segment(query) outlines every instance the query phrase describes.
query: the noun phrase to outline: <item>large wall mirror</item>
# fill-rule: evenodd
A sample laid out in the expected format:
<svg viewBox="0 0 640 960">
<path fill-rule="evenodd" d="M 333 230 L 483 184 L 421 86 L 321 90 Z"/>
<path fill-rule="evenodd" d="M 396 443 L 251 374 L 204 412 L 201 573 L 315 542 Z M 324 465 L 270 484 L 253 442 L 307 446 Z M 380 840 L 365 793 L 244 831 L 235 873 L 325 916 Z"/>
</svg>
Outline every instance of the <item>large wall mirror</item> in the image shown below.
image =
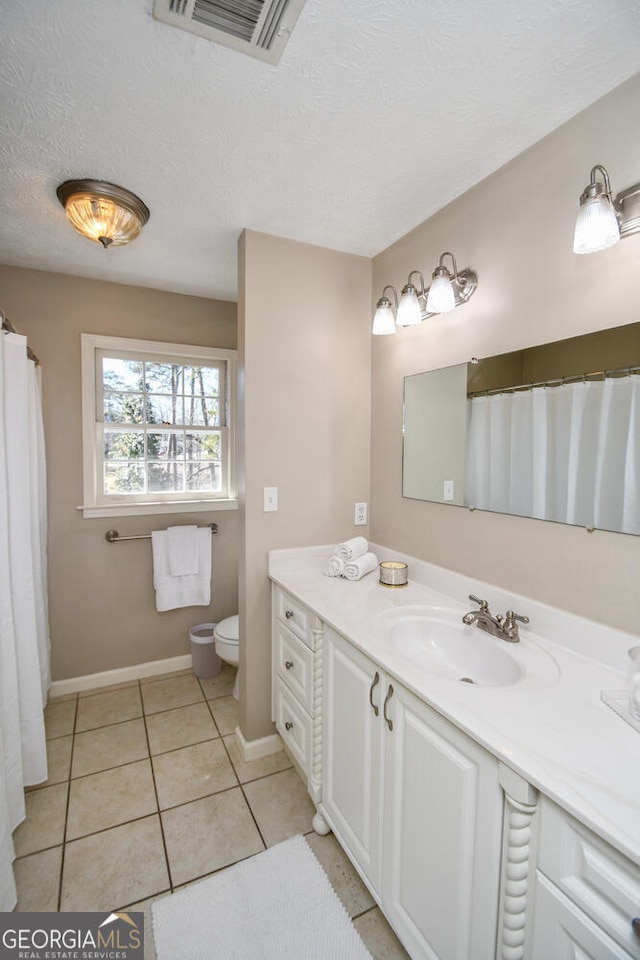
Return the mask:
<svg viewBox="0 0 640 960">
<path fill-rule="evenodd" d="M 625 533 L 640 534 L 640 322 L 404 378 L 403 467 L 403 496 Z"/>
</svg>

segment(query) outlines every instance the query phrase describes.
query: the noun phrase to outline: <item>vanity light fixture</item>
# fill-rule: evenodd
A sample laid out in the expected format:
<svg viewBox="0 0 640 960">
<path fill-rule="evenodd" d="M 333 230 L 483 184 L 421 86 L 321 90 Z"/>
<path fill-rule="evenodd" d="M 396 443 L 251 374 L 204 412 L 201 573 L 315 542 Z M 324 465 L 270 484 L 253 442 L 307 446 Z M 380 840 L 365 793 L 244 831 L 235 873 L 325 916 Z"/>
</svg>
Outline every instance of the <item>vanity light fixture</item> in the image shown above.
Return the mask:
<svg viewBox="0 0 640 960">
<path fill-rule="evenodd" d="M 455 258 L 451 252 L 444 252 L 439 259 L 439 263 L 434 272 L 431 286 L 425 289 L 423 274 L 416 269 L 409 273 L 407 284 L 402 288 L 399 303 L 395 288 L 391 285 L 384 286 L 381 298 L 377 301 L 371 334 L 382 335 L 395 333 L 397 328 L 417 324 L 434 315 L 452 310 L 469 300 L 477 286 L 477 274 L 468 268 L 458 272 Z M 386 295 L 387 290 L 393 291 L 396 314 L 394 319 L 392 303 Z M 444 257 L 451 257 L 453 272 L 449 271 L 443 264 Z M 420 278 L 420 286 L 419 290 L 411 281 L 414 274 Z"/>
<path fill-rule="evenodd" d="M 88 179 L 66 181 L 57 187 L 57 195 L 73 227 L 88 239 L 101 244 L 106 249 L 110 246 L 122 245 L 128 243 L 137 237 L 150 217 L 150 211 L 140 198 L 126 189 L 107 182 Z"/>
<path fill-rule="evenodd" d="M 640 232 L 640 183 L 624 190 L 614 198 L 612 194 L 608 172 L 604 166 L 597 164 L 591 170 L 589 183 L 580 197 L 580 207 L 574 230 L 574 253 L 581 254 L 596 252 L 607 248 L 617 243 L 620 239 Z"/>
</svg>

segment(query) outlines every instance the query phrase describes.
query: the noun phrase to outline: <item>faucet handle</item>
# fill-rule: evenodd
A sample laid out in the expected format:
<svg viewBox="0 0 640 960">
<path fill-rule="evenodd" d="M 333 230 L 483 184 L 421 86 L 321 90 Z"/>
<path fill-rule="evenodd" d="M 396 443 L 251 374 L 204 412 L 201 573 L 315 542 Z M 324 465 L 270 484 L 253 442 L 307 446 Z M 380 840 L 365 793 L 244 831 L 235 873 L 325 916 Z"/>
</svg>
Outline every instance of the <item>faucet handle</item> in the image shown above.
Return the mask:
<svg viewBox="0 0 640 960">
<path fill-rule="evenodd" d="M 517 642 L 519 639 L 519 635 L 518 622 L 526 624 L 530 622 L 529 617 L 515 613 L 512 609 L 506 612 L 503 628 L 503 632 L 504 638 L 513 642 Z"/>
<path fill-rule="evenodd" d="M 478 604 L 482 612 L 487 612 L 489 608 L 488 601 L 479 598 L 475 596 L 470 594 L 469 599 L 473 602 Z"/>
<path fill-rule="evenodd" d="M 527 616 L 514 613 L 514 611 L 508 610 L 505 616 L 505 623 L 513 623 L 514 621 L 518 621 L 526 624 L 530 622 L 530 620 Z"/>
</svg>

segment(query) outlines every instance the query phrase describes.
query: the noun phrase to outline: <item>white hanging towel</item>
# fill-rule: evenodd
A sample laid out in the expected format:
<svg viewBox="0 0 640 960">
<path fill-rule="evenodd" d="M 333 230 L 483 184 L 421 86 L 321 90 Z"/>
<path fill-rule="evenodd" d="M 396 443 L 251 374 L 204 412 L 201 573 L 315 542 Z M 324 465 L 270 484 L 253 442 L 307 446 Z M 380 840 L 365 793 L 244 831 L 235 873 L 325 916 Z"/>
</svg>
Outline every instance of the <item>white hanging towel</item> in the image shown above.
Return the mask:
<svg viewBox="0 0 640 960">
<path fill-rule="evenodd" d="M 368 542 L 363 536 L 358 536 L 350 539 L 336 546 L 336 555 L 345 561 L 349 561 L 354 560 L 363 555 L 368 551 Z"/>
<path fill-rule="evenodd" d="M 172 575 L 170 557 L 171 539 L 169 530 L 152 532 L 153 580 L 156 596 L 156 607 L 159 612 L 189 606 L 208 606 L 211 601 L 211 527 L 196 528 L 197 558 L 197 569 L 195 573 L 183 575 Z"/>
<path fill-rule="evenodd" d="M 198 529 L 196 525 L 169 527 L 167 530 L 169 542 L 168 552 L 169 566 L 171 577 L 193 575 L 198 573 Z"/>
</svg>

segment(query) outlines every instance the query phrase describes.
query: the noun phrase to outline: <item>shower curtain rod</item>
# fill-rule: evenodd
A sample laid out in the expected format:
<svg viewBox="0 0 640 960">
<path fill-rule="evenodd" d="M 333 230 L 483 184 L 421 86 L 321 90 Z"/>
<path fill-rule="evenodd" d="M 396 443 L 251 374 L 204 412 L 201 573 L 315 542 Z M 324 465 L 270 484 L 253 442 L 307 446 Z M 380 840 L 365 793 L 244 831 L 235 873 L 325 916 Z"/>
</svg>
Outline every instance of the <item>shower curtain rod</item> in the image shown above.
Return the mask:
<svg viewBox="0 0 640 960">
<path fill-rule="evenodd" d="M 0 310 L 1 328 L 5 332 L 17 334 L 18 332 L 10 321 L 6 316 L 3 311 Z M 41 364 L 38 358 L 28 345 L 27 348 L 27 355 L 29 359 L 33 361 L 37 365 Z"/>
<path fill-rule="evenodd" d="M 467 394 L 468 399 L 530 390 L 534 388 L 546 386 L 557 386 L 575 382 L 586 381 L 590 378 L 597 377 L 603 378 L 610 377 L 621 377 L 640 372 L 640 365 L 632 365 L 632 366 L 608 370 L 595 371 L 583 374 L 551 379 L 508 387 L 474 391 Z"/>
</svg>

